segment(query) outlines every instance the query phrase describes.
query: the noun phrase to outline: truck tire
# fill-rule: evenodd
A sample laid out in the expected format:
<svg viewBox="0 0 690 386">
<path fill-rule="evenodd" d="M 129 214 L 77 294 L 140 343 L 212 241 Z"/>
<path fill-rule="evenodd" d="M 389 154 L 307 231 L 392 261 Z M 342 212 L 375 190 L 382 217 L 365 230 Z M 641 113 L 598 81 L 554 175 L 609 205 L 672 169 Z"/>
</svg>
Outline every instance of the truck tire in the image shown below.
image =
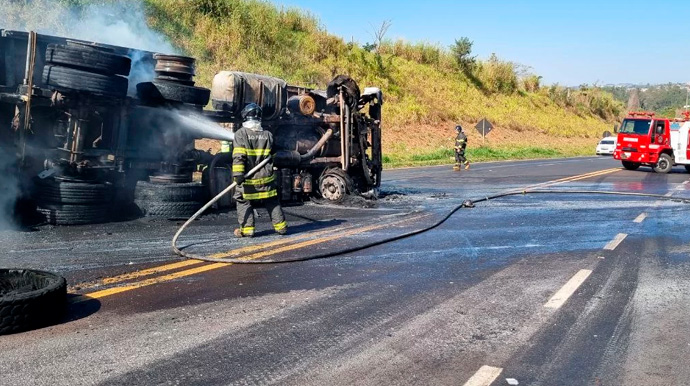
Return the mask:
<svg viewBox="0 0 690 386">
<path fill-rule="evenodd" d="M 690 165 L 685 165 L 685 168 L 687 172 L 690 172 Z"/>
<path fill-rule="evenodd" d="M 41 327 L 51 324 L 59 320 L 64 311 L 66 302 L 66 280 L 60 276 L 47 272 L 22 269 L 0 269 L 0 335 L 19 332 Z"/>
<path fill-rule="evenodd" d="M 39 213 L 45 216 L 45 221 L 52 225 L 82 225 L 104 223 L 108 221 L 109 217 L 109 212 L 110 206 L 106 204 L 98 205 L 83 205 L 61 204 L 39 203 L 37 209 Z"/>
<path fill-rule="evenodd" d="M 625 169 L 630 170 L 637 170 L 640 166 L 640 164 L 627 161 L 622 161 L 622 164 Z"/>
<path fill-rule="evenodd" d="M 345 172 L 340 169 L 333 168 L 325 171 L 319 179 L 319 192 L 322 198 L 332 202 L 342 202 L 348 194 L 353 192 L 353 186 L 350 178 Z"/>
<path fill-rule="evenodd" d="M 198 211 L 204 204 L 201 202 L 167 202 L 143 200 L 135 200 L 135 203 L 146 217 L 158 217 L 175 219 L 188 218 Z"/>
<path fill-rule="evenodd" d="M 152 183 L 143 181 L 139 181 L 136 186 L 135 199 L 145 201 L 174 202 L 204 202 L 208 196 L 204 184 L 194 182 L 190 183 L 160 184 Z"/>
<path fill-rule="evenodd" d="M 210 98 L 210 89 L 184 85 L 177 83 L 162 81 L 149 82 L 139 83 L 137 87 L 139 98 L 145 102 L 153 101 L 156 102 L 162 102 L 167 101 L 203 106 L 207 104 Z"/>
<path fill-rule="evenodd" d="M 673 165 L 673 161 L 671 157 L 667 154 L 661 154 L 657 163 L 653 168 L 655 172 L 660 173 L 665 173 L 663 174 L 669 173 L 672 169 Z"/>
<path fill-rule="evenodd" d="M 113 196 L 113 184 L 105 183 L 71 182 L 54 180 L 37 181 L 35 198 L 40 202 L 58 204 L 104 204 L 110 201 Z"/>
<path fill-rule="evenodd" d="M 77 91 L 91 93 L 104 96 L 119 98 L 123 98 L 127 95 L 128 79 L 124 77 L 115 75 L 105 75 L 67 67 L 50 65 L 45 65 L 43 72 L 43 82 L 47 85 L 59 91 L 68 92 Z"/>
<path fill-rule="evenodd" d="M 131 68 L 131 59 L 125 56 L 117 55 L 113 53 L 86 46 L 70 45 L 49 44 L 46 53 L 46 63 L 92 72 L 105 75 L 119 75 L 128 76 Z"/>
</svg>

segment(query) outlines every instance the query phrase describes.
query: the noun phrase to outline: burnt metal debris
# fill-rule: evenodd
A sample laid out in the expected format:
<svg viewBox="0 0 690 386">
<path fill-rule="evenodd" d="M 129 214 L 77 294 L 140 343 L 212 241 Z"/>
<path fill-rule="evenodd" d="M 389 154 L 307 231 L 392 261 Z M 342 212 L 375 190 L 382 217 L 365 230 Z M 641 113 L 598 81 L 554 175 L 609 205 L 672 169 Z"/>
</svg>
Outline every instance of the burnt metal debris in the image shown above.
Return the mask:
<svg viewBox="0 0 690 386">
<path fill-rule="evenodd" d="M 16 181 L 23 210 L 54 224 L 85 224 L 115 220 L 122 216 L 153 215 L 176 218 L 198 209 L 208 197 L 230 183 L 230 157 L 195 149 L 195 141 L 200 135 L 183 129 L 177 115 L 217 122 L 232 130 L 240 126 L 239 111 L 248 103 L 257 103 L 264 109 L 263 126 L 275 135 L 274 158 L 281 200 L 300 201 L 318 195 L 335 202 L 350 194 L 374 195 L 381 182 L 382 159 L 381 148 L 382 92 L 376 88 L 367 88 L 362 92 L 354 80 L 346 76 L 337 76 L 324 91 L 289 85 L 283 80 L 263 75 L 224 71 L 215 76 L 211 90 L 195 84 L 196 62 L 194 58 L 150 52 L 47 35 L 0 29 L 0 122 L 10 123 L 0 129 L 0 170 L 9 170 Z M 202 172 L 201 182 L 193 182 L 194 172 Z"/>
</svg>

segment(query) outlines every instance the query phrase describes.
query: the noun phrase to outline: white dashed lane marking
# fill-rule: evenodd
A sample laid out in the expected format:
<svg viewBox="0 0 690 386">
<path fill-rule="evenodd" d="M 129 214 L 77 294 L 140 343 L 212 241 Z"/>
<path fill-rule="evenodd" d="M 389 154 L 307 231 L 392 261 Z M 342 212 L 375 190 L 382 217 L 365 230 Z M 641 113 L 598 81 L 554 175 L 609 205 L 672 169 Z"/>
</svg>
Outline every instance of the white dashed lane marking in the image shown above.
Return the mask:
<svg viewBox="0 0 690 386">
<path fill-rule="evenodd" d="M 503 370 L 502 368 L 493 367 L 484 365 L 463 385 L 466 386 L 488 386 L 496 380 Z"/>
<path fill-rule="evenodd" d="M 557 309 L 561 307 L 577 290 L 591 274 L 593 270 L 580 270 L 557 292 L 552 297 L 543 307 Z"/>
<path fill-rule="evenodd" d="M 620 233 L 604 247 L 604 250 L 615 250 L 618 246 L 627 236 L 627 234 L 621 233 Z"/>
<path fill-rule="evenodd" d="M 646 213 L 642 213 L 633 221 L 636 223 L 641 223 L 647 218 L 647 214 Z"/>
</svg>

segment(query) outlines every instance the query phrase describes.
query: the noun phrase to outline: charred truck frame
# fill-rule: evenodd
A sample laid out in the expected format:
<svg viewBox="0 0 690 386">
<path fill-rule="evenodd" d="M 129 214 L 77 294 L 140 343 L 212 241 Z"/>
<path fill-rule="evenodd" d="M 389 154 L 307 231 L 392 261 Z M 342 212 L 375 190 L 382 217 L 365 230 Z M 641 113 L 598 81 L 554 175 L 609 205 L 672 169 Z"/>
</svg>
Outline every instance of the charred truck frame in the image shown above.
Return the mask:
<svg viewBox="0 0 690 386">
<path fill-rule="evenodd" d="M 213 154 L 195 149 L 193 140 L 204 138 L 227 140 L 233 135 L 225 130 L 195 130 L 195 126 L 214 121 L 235 130 L 241 123 L 237 114 L 245 104 L 255 102 L 264 109 L 264 127 L 275 135 L 274 159 L 282 200 L 302 200 L 316 194 L 330 201 L 340 201 L 348 194 L 375 194 L 381 182 L 381 110 L 383 98 L 380 89 L 368 88 L 361 92 L 354 80 L 344 76 L 337 76 L 324 91 L 291 86 L 282 80 L 260 75 L 223 71 L 215 77 L 212 90 L 194 86 L 195 59 L 161 54 L 40 34 L 0 29 L 0 122 L 6 122 L 0 128 L 0 170 L 17 184 L 22 209 L 34 208 L 49 222 L 55 224 L 82 224 L 108 221 L 132 209 L 148 216 L 183 217 L 193 214 L 212 195 L 230 183 L 230 153 Z M 193 182 L 193 172 L 204 170 L 202 182 Z M 203 110 L 210 100 L 213 110 Z"/>
</svg>

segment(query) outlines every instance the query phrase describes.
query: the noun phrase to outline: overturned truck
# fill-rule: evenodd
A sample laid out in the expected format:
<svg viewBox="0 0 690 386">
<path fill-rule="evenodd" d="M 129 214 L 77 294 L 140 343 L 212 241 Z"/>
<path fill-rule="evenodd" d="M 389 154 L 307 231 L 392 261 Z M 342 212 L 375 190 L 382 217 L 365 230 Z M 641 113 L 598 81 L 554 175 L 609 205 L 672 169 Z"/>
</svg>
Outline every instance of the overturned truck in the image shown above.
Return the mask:
<svg viewBox="0 0 690 386">
<path fill-rule="evenodd" d="M 187 57 L 163 54 L 39 34 L 0 29 L 0 122 L 6 122 L 0 128 L 0 170 L 17 199 L 15 209 L 24 219 L 35 216 L 51 224 L 83 224 L 103 222 L 142 215 L 180 218 L 191 215 L 230 182 L 231 149 L 227 146 L 218 154 L 195 149 L 195 140 L 205 138 L 232 142 L 232 131 L 240 127 L 239 111 L 248 103 L 258 103 L 264 110 L 264 127 L 275 135 L 274 160 L 281 199 L 285 201 L 305 200 L 315 196 L 332 201 L 340 201 L 347 195 L 375 195 L 381 181 L 381 109 L 384 97 L 377 88 L 360 89 L 355 81 L 345 76 L 337 76 L 324 91 L 288 85 L 285 81 L 267 76 L 234 72 L 221 72 L 215 78 L 211 89 L 199 87 L 194 82 L 196 60 Z M 202 182 L 194 181 L 194 172 L 203 174 Z"/>
</svg>

